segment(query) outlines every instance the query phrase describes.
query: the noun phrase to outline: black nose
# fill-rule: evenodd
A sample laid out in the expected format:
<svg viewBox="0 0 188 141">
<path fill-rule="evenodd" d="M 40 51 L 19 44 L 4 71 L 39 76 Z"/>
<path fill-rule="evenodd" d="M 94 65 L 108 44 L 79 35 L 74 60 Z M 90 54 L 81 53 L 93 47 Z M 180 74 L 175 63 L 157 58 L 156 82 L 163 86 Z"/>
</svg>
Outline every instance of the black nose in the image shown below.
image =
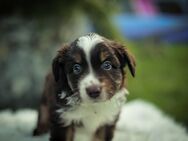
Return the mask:
<svg viewBox="0 0 188 141">
<path fill-rule="evenodd" d="M 90 96 L 91 98 L 95 98 L 99 97 L 99 96 L 101 92 L 101 87 L 97 85 L 93 85 L 93 86 L 88 87 L 87 86 L 86 91 L 89 97 Z"/>
</svg>

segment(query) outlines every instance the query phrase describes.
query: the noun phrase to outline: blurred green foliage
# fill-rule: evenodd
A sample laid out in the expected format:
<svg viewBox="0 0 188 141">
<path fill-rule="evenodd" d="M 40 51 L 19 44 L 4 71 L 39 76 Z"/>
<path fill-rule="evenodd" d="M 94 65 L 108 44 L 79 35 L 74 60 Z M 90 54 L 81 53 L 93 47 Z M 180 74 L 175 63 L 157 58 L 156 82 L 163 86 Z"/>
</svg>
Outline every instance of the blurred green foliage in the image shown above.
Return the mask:
<svg viewBox="0 0 188 141">
<path fill-rule="evenodd" d="M 129 100 L 137 98 L 141 98 L 152 102 L 157 105 L 170 115 L 174 116 L 176 120 L 185 122 L 188 126 L 188 116 L 187 112 L 188 102 L 187 103 L 188 97 L 188 67 L 187 63 L 188 59 L 188 51 L 187 44 L 170 44 L 150 42 L 146 41 L 147 42 L 128 42 L 127 45 L 134 53 L 136 57 L 137 65 L 136 72 L 136 76 L 134 80 L 129 74 L 128 77 L 128 87 L 130 91 Z"/>
<path fill-rule="evenodd" d="M 14 14 L 12 15 L 17 15 L 22 16 L 27 19 L 36 19 L 40 21 L 44 26 L 46 22 L 50 22 L 59 24 L 62 19 L 64 23 L 68 23 L 73 18 L 75 18 L 75 16 L 80 17 L 81 13 L 87 17 L 94 28 L 96 32 L 111 38 L 117 37 L 116 38 L 122 39 L 119 32 L 112 22 L 111 21 L 111 16 L 116 12 L 120 10 L 120 4 L 118 1 L 114 0 L 60 0 L 27 0 L 13 0 L 15 1 L 7 0 L 4 0 L 0 1 L 0 17 Z"/>
</svg>

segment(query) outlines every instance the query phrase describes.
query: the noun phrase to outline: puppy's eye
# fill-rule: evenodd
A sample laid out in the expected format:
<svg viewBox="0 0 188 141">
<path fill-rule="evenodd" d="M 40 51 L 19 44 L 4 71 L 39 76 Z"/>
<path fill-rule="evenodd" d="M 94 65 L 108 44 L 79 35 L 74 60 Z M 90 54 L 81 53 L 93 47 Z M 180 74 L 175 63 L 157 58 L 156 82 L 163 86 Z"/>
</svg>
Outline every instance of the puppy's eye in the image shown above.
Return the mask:
<svg viewBox="0 0 188 141">
<path fill-rule="evenodd" d="M 102 63 L 101 68 L 104 70 L 111 70 L 112 68 L 111 62 L 110 61 L 106 61 Z"/>
<path fill-rule="evenodd" d="M 73 67 L 73 72 L 74 74 L 78 74 L 81 73 L 82 70 L 81 65 L 77 64 L 74 64 Z"/>
</svg>

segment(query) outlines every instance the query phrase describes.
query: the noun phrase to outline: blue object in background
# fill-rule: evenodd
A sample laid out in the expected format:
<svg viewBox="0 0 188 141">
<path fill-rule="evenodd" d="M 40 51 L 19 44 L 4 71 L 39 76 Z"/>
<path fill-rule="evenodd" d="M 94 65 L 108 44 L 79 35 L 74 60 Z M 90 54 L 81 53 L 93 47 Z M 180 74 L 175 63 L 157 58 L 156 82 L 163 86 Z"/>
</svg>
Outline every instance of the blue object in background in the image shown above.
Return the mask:
<svg viewBox="0 0 188 141">
<path fill-rule="evenodd" d="M 115 16 L 113 20 L 120 30 L 125 37 L 132 40 L 148 38 L 153 37 L 157 37 L 160 41 L 175 42 L 188 42 L 188 21 L 186 17 L 182 16 L 159 15 L 151 16 L 142 16 L 131 14 L 121 14 L 116 16 Z"/>
</svg>

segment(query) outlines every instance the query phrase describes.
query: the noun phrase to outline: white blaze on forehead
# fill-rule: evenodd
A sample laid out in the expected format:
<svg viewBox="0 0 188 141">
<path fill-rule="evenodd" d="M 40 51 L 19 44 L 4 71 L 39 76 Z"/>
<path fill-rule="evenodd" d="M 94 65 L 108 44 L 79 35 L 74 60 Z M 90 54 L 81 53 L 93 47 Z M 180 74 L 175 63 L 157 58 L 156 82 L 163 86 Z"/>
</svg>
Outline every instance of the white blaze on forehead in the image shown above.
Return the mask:
<svg viewBox="0 0 188 141">
<path fill-rule="evenodd" d="M 78 46 L 83 49 L 88 60 L 90 57 L 90 53 L 93 47 L 95 47 L 95 45 L 103 41 L 102 37 L 100 35 L 94 34 L 91 35 L 92 34 L 86 35 L 79 38 L 77 42 L 77 46 Z"/>
<path fill-rule="evenodd" d="M 79 86 L 81 98 L 86 101 L 88 100 L 88 97 L 86 92 L 86 88 L 93 85 L 100 85 L 100 83 L 96 76 L 95 75 L 95 74 L 91 65 L 91 50 L 99 43 L 103 42 L 103 41 L 102 37 L 96 34 L 88 34 L 90 35 L 83 36 L 79 38 L 77 42 L 77 46 L 81 48 L 84 52 L 86 56 L 86 60 L 88 64 L 88 67 L 89 71 L 87 75 L 81 80 Z"/>
</svg>

